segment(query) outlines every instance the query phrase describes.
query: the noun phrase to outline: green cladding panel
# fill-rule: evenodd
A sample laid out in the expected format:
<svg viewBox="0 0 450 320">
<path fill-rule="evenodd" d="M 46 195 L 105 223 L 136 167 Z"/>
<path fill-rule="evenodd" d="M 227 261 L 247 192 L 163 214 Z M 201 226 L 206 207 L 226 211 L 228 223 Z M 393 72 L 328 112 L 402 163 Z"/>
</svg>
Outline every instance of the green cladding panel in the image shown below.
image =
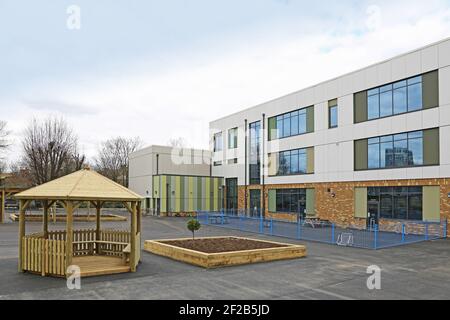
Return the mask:
<svg viewBox="0 0 450 320">
<path fill-rule="evenodd" d="M 167 176 L 161 176 L 161 182 L 160 186 L 161 194 L 161 198 L 160 202 L 161 208 L 161 212 L 167 212 Z"/>
<path fill-rule="evenodd" d="M 269 212 L 276 212 L 276 189 L 270 189 L 268 192 L 268 208 Z"/>
<path fill-rule="evenodd" d="M 204 195 L 205 199 L 205 210 L 211 210 L 211 178 L 207 177 L 206 179 L 205 177 L 205 193 Z"/>
<path fill-rule="evenodd" d="M 306 129 L 307 133 L 315 132 L 314 131 L 314 106 L 311 106 L 306 109 Z"/>
<path fill-rule="evenodd" d="M 439 165 L 440 161 L 440 153 L 439 132 L 439 128 L 433 128 L 435 129 L 423 130 L 423 157 L 424 165 Z"/>
<path fill-rule="evenodd" d="M 314 216 L 316 215 L 315 204 L 315 189 L 306 189 L 306 214 L 309 216 Z"/>
<path fill-rule="evenodd" d="M 423 107 L 425 109 L 427 109 L 439 106 L 439 74 L 437 70 L 432 72 L 427 73 L 422 76 L 422 85 Z"/>
<path fill-rule="evenodd" d="M 161 197 L 160 188 L 160 176 L 153 176 L 153 184 L 152 182 L 153 189 L 152 198 L 159 198 Z"/>
<path fill-rule="evenodd" d="M 367 138 L 362 140 L 358 140 L 354 142 L 354 169 L 357 170 L 367 170 L 368 168 L 368 142 Z"/>
<path fill-rule="evenodd" d="M 440 186 L 423 186 L 423 220 L 430 222 L 440 222 Z"/>
<path fill-rule="evenodd" d="M 368 192 L 366 187 L 358 187 L 354 189 L 354 216 L 357 218 L 367 218 L 368 212 Z"/>
<path fill-rule="evenodd" d="M 311 147 L 306 149 L 307 155 L 307 173 L 310 174 L 314 173 L 314 165 L 315 161 L 314 156 L 314 147 Z"/>
<path fill-rule="evenodd" d="M 268 123 L 268 127 L 269 131 L 268 134 L 269 140 L 273 140 L 277 139 L 277 124 L 276 117 L 271 117 L 273 118 L 269 118 Z"/>
<path fill-rule="evenodd" d="M 367 99 L 367 91 L 365 91 L 354 94 L 354 123 L 358 123 L 363 122 L 368 120 Z"/>
</svg>

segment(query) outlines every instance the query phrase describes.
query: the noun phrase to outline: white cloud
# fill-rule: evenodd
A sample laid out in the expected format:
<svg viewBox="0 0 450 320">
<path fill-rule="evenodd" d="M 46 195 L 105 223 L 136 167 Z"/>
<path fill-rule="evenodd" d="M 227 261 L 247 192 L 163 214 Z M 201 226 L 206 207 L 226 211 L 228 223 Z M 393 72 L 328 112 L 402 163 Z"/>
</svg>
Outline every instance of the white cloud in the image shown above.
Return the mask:
<svg viewBox="0 0 450 320">
<path fill-rule="evenodd" d="M 389 57 L 441 39 L 450 35 L 450 11 L 446 6 L 436 5 L 434 11 L 427 10 L 420 5 L 401 6 L 393 4 L 380 6 L 380 19 L 368 30 L 366 24 L 367 17 L 363 16 L 358 20 L 343 20 L 349 27 L 339 26 L 347 32 L 314 33 L 300 36 L 294 31 L 281 37 L 275 32 L 257 36 L 249 43 L 237 38 L 210 44 L 206 54 L 188 55 L 183 59 L 172 61 L 172 66 L 156 73 L 145 71 L 149 61 L 142 62 L 142 72 L 136 72 L 140 63 L 133 63 L 129 73 L 124 72 L 118 76 L 106 77 L 88 74 L 73 81 L 64 80 L 57 83 L 46 83 L 26 89 L 26 93 L 9 101 L 16 111 L 8 116 L 9 127 L 14 130 L 16 142 L 20 141 L 20 133 L 27 120 L 34 116 L 42 117 L 57 113 L 64 114 L 78 134 L 85 152 L 92 157 L 100 141 L 116 135 L 139 136 L 148 144 L 164 144 L 171 138 L 183 136 L 190 146 L 208 148 L 208 126 L 210 121 L 276 97 L 292 92 Z M 17 143 L 10 153 L 11 158 L 17 158 L 19 151 Z M 318 26 L 324 20 L 317 20 Z"/>
</svg>

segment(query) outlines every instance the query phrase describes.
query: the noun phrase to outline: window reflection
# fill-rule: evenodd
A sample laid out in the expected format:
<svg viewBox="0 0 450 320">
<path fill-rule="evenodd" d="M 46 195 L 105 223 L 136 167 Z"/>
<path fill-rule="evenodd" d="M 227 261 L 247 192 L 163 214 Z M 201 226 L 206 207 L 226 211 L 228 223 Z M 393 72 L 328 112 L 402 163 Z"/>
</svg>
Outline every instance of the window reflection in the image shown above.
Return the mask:
<svg viewBox="0 0 450 320">
<path fill-rule="evenodd" d="M 375 204 L 379 203 L 379 217 L 387 219 L 416 220 L 423 220 L 423 204 L 422 206 L 423 194 L 422 187 L 370 187 L 368 190 L 368 203 Z"/>
<path fill-rule="evenodd" d="M 418 76 L 407 80 L 397 82 L 395 83 L 366 91 L 368 95 L 367 102 L 368 119 L 370 120 L 423 109 L 422 108 L 422 76 Z"/>
<path fill-rule="evenodd" d="M 419 166 L 423 165 L 423 131 L 418 131 L 405 134 L 390 135 L 376 138 L 368 139 L 368 169 L 387 168 L 404 167 Z"/>
</svg>

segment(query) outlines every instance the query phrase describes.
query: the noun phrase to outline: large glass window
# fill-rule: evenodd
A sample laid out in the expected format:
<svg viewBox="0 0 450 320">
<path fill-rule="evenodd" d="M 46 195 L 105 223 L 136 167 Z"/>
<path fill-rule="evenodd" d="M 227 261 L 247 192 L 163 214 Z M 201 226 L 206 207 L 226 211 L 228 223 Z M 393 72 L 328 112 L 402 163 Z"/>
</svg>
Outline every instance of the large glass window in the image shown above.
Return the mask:
<svg viewBox="0 0 450 320">
<path fill-rule="evenodd" d="M 283 138 L 307 133 L 307 108 L 303 108 L 305 109 L 298 110 L 281 115 L 274 117 L 276 118 L 277 138 Z"/>
<path fill-rule="evenodd" d="M 222 132 L 221 132 L 214 134 L 214 152 L 222 151 L 223 149 L 223 143 L 222 136 Z"/>
<path fill-rule="evenodd" d="M 329 103 L 329 128 L 334 128 L 338 127 L 338 110 L 337 99 L 336 99 L 331 103 Z"/>
<path fill-rule="evenodd" d="M 250 184 L 260 184 L 261 166 L 260 148 L 261 148 L 260 144 L 261 122 L 257 121 L 249 125 L 249 138 L 250 142 L 249 163 L 249 168 Z"/>
<path fill-rule="evenodd" d="M 368 119 L 370 120 L 418 110 L 422 110 L 422 76 L 418 76 L 410 79 L 401 81 L 373 89 L 367 91 L 368 99 L 367 97 Z"/>
<path fill-rule="evenodd" d="M 228 149 L 234 149 L 238 147 L 238 128 L 233 128 L 228 131 Z"/>
<path fill-rule="evenodd" d="M 238 179 L 236 178 L 227 178 L 226 181 L 226 207 L 227 209 L 232 211 L 236 211 L 238 207 Z"/>
<path fill-rule="evenodd" d="M 276 212 L 303 214 L 306 208 L 306 189 L 276 189 Z"/>
<path fill-rule="evenodd" d="M 391 168 L 419 166 L 423 165 L 423 132 L 420 131 L 379 137 L 368 139 L 368 169 Z"/>
<path fill-rule="evenodd" d="M 370 187 L 368 190 L 368 203 L 379 202 L 379 217 L 387 219 L 412 220 L 423 220 L 423 192 L 422 187 Z"/>
<path fill-rule="evenodd" d="M 307 149 L 297 149 L 295 150 L 284 151 L 277 154 L 278 160 L 278 166 L 277 175 L 281 176 L 284 175 L 298 175 L 307 173 Z"/>
</svg>

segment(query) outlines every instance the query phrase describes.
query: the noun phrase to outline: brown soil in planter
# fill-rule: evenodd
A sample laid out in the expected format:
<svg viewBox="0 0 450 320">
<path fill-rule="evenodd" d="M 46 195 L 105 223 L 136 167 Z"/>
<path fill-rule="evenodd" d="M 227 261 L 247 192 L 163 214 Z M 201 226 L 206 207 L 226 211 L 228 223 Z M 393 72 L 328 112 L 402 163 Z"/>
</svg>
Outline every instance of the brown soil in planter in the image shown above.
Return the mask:
<svg viewBox="0 0 450 320">
<path fill-rule="evenodd" d="M 167 241 L 161 241 L 161 243 L 167 244 L 183 248 L 197 251 L 205 253 L 218 253 L 249 250 L 274 248 L 287 247 L 289 246 L 285 245 L 281 245 L 253 240 L 242 239 L 232 238 L 214 238 L 210 239 L 183 240 Z"/>
</svg>

